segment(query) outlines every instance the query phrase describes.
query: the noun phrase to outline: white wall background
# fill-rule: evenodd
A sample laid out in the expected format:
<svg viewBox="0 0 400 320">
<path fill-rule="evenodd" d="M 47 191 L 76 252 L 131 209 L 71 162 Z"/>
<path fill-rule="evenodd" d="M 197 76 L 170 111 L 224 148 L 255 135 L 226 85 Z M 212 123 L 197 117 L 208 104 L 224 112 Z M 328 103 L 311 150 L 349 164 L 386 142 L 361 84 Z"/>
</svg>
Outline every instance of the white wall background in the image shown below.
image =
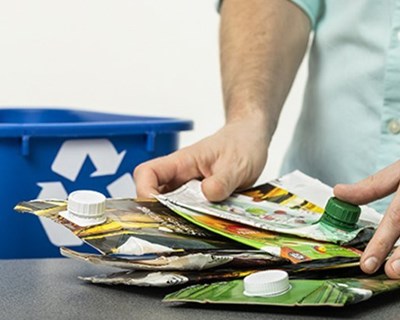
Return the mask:
<svg viewBox="0 0 400 320">
<path fill-rule="evenodd" d="M 67 0 L 1 0 L 0 7 L 0 106 L 32 106 L 63 107 L 132 114 L 168 116 L 191 119 L 195 121 L 195 130 L 181 134 L 181 146 L 188 145 L 218 129 L 223 123 L 223 112 L 219 73 L 218 50 L 218 31 L 219 17 L 215 9 L 215 0 Z M 278 130 L 270 150 L 270 158 L 260 182 L 278 176 L 281 161 L 289 142 L 299 113 L 306 73 L 303 66 L 285 106 Z"/>
</svg>

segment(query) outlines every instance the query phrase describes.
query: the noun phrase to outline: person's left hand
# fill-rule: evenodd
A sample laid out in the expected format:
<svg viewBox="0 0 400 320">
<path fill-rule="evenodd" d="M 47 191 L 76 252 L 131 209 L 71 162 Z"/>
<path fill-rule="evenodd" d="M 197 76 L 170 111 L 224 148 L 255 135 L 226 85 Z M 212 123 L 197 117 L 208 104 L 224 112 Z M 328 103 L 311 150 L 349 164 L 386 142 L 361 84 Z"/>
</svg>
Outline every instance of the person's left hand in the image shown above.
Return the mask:
<svg viewBox="0 0 400 320">
<path fill-rule="evenodd" d="M 335 196 L 340 199 L 358 205 L 362 205 L 384 197 L 395 192 L 394 198 L 387 209 L 384 217 L 378 227 L 377 230 L 367 246 L 361 258 L 361 269 L 366 273 L 371 274 L 377 271 L 384 262 L 394 245 L 400 236 L 400 160 L 373 175 L 354 184 L 339 184 L 335 186 L 334 191 Z M 394 279 L 400 279 L 400 247 L 394 251 L 392 255 L 387 261 L 385 265 L 385 272 L 388 277 Z"/>
</svg>

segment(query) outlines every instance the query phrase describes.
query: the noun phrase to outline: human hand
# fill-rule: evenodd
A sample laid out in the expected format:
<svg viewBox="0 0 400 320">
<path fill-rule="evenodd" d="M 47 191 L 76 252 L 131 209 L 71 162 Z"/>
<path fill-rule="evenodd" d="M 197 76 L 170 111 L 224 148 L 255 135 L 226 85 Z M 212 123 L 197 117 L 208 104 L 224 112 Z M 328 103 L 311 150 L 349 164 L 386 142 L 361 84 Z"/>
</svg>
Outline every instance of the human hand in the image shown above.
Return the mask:
<svg viewBox="0 0 400 320">
<path fill-rule="evenodd" d="M 373 175 L 357 183 L 348 185 L 342 184 L 336 185 L 334 189 L 335 196 L 345 201 L 355 204 L 362 205 L 384 197 L 392 193 L 396 193 L 373 237 L 367 246 L 361 258 L 361 269 L 366 273 L 371 274 L 377 271 L 393 248 L 395 242 L 399 239 L 400 235 L 400 160 Z M 388 277 L 394 279 L 400 279 L 400 246 L 385 263 L 385 272 Z"/>
<path fill-rule="evenodd" d="M 226 199 L 234 190 L 251 186 L 257 179 L 261 173 L 266 163 L 268 146 L 265 125 L 261 120 L 249 118 L 232 121 L 214 134 L 190 146 L 177 151 L 169 155 L 151 160 L 140 165 L 134 170 L 134 176 L 138 197 L 149 197 L 153 194 L 157 194 L 172 191 L 191 179 L 202 178 L 202 190 L 208 201 L 220 201 Z"/>
</svg>

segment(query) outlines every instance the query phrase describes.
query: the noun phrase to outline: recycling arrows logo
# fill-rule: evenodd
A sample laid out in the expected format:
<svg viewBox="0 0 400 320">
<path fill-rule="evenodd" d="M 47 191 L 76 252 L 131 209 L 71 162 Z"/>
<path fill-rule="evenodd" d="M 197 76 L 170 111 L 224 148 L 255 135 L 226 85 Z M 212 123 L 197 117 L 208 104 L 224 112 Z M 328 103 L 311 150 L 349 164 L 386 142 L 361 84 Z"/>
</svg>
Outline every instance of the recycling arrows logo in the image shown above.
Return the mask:
<svg viewBox="0 0 400 320">
<path fill-rule="evenodd" d="M 78 140 L 66 140 L 61 146 L 51 166 L 51 170 L 58 175 L 72 182 L 76 181 L 87 158 L 89 158 L 96 169 L 90 176 L 90 178 L 105 176 L 111 176 L 116 174 L 126 154 L 126 150 L 118 153 L 111 141 L 107 139 L 80 139 Z M 72 246 L 81 245 L 82 241 L 62 226 L 46 218 L 39 218 L 42 224 L 50 241 L 57 246 Z M 131 198 L 136 196 L 135 185 L 131 174 L 128 172 L 122 175 L 106 186 L 107 191 L 111 197 L 126 197 Z M 38 182 L 37 184 L 41 189 L 38 199 L 67 199 L 68 193 L 61 181 L 52 181 L 50 182 Z"/>
<path fill-rule="evenodd" d="M 52 171 L 72 181 L 75 181 L 80 171 L 87 156 L 89 156 L 97 170 L 90 176 L 93 177 L 107 175 L 112 175 L 116 173 L 123 158 L 126 152 L 124 151 L 118 154 L 113 144 L 108 139 L 97 139 L 95 140 L 73 140 L 65 141 L 61 147 L 51 167 Z"/>
</svg>

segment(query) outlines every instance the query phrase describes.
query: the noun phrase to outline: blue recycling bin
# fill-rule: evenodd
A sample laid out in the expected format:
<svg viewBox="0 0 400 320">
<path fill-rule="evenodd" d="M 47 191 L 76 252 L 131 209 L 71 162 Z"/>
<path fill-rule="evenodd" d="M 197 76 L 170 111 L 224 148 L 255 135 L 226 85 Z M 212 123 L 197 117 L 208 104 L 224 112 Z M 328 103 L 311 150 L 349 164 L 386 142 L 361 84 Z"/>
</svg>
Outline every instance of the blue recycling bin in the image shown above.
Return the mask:
<svg viewBox="0 0 400 320">
<path fill-rule="evenodd" d="M 169 118 L 124 115 L 64 109 L 28 109 L 0 109 L 0 169 L 1 175 L 0 184 L 1 188 L 0 217 L 0 259 L 54 257 L 59 257 L 58 245 L 79 245 L 79 239 L 64 241 L 60 235 L 59 229 L 52 230 L 47 221 L 42 221 L 35 216 L 16 213 L 12 208 L 21 201 L 39 198 L 66 198 L 71 191 L 82 189 L 89 189 L 98 191 L 109 197 L 127 197 L 134 196 L 135 188 L 132 176 L 133 169 L 139 164 L 149 159 L 168 154 L 177 149 L 179 132 L 192 129 L 192 121 Z"/>
</svg>

